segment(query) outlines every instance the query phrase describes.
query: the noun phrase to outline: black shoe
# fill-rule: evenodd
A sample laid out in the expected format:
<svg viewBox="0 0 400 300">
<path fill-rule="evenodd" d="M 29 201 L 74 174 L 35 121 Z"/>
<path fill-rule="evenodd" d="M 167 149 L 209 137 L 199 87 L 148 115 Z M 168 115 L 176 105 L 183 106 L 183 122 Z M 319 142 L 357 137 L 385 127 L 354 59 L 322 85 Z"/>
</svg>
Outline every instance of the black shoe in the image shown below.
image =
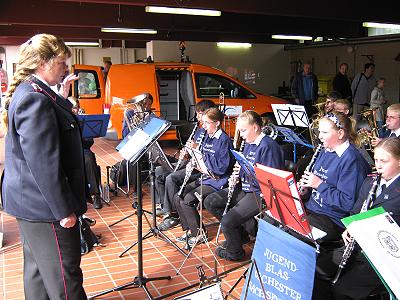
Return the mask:
<svg viewBox="0 0 400 300">
<path fill-rule="evenodd" d="M 158 229 L 161 231 L 165 231 L 170 229 L 180 224 L 180 220 L 176 218 L 170 217 L 163 219 L 163 222 L 158 225 Z"/>
<path fill-rule="evenodd" d="M 100 209 L 102 208 L 102 204 L 101 199 L 99 195 L 94 195 L 93 198 L 93 207 L 96 209 Z"/>
<path fill-rule="evenodd" d="M 245 253 L 243 250 L 239 253 L 237 254 L 233 254 L 228 251 L 228 250 L 221 247 L 218 247 L 215 252 L 217 256 L 226 260 L 235 261 L 241 261 L 245 257 Z"/>
</svg>

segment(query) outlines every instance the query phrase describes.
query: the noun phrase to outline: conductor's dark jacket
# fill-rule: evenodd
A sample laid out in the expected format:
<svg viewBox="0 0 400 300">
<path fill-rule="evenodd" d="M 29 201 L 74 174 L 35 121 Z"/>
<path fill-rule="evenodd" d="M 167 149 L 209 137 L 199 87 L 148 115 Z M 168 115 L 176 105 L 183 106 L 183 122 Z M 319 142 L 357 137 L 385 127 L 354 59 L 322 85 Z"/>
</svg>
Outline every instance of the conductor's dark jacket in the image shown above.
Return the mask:
<svg viewBox="0 0 400 300">
<path fill-rule="evenodd" d="M 25 220 L 43 222 L 52 222 L 60 220 L 74 213 L 80 215 L 86 211 L 86 197 L 84 159 L 80 131 L 77 120 L 71 111 L 71 104 L 65 99 L 59 96 L 45 84 L 35 77 L 31 77 L 26 81 L 21 83 L 14 92 L 8 111 L 8 122 L 9 126 L 5 140 L 5 175 L 2 190 L 4 210 L 9 214 Z"/>
</svg>

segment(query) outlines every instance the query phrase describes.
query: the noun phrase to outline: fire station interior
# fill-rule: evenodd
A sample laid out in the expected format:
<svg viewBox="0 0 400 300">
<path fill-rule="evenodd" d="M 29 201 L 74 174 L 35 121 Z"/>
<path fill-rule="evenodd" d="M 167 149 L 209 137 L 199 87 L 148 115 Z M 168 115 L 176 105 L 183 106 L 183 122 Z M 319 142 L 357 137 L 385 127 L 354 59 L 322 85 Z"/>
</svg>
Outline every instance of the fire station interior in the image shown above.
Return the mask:
<svg viewBox="0 0 400 300">
<path fill-rule="evenodd" d="M 0 1 L 0 71 L 2 108 L 18 59 L 18 47 L 35 34 L 48 33 L 62 37 L 64 41 L 78 43 L 71 46 L 72 56 L 67 62 L 70 69 L 74 64 L 101 67 L 109 60 L 115 65 L 142 64 L 156 62 L 181 63 L 180 68 L 155 67 L 155 75 L 160 111 L 154 111 L 160 118 L 168 120 L 176 130 L 175 138 L 168 141 L 160 139 L 159 143 L 166 156 L 178 159 L 180 150 L 189 136 L 196 120 L 195 104 L 200 99 L 210 99 L 218 104 L 237 108 L 237 101 L 245 101 L 250 108 L 259 97 L 267 96 L 290 104 L 293 99 L 290 86 L 296 73 L 301 72 L 304 64 L 309 63 L 318 79 L 318 103 L 323 103 L 332 88 L 333 80 L 342 63 L 347 63 L 350 80 L 363 70 L 365 63 L 375 63 L 375 78 L 385 77 L 386 106 L 400 102 L 400 16 L 392 3 L 358 4 L 341 0 L 331 4 L 288 1 L 223 1 L 153 0 L 150 5 L 220 11 L 219 17 L 147 13 L 148 2 L 131 0 L 26 0 L 21 1 Z M 129 248 L 139 240 L 136 195 L 132 186 L 119 187 L 110 178 L 110 169 L 123 159 L 116 148 L 121 142 L 111 130 L 105 136 L 96 138 L 91 149 L 95 154 L 100 171 L 98 179 L 102 194 L 101 208 L 96 209 L 89 203 L 86 215 L 92 222 L 91 230 L 100 238 L 99 244 L 82 256 L 83 285 L 89 297 L 135 280 L 141 263 L 145 277 L 171 276 L 170 280 L 152 281 L 145 284 L 152 297 L 141 287 L 116 290 L 95 299 L 176 299 L 207 299 L 184 296 L 202 286 L 218 282 L 223 295 L 235 300 L 243 297 L 246 288 L 244 275 L 249 265 L 214 257 L 214 250 L 220 245 L 216 240 L 219 221 L 204 209 L 203 219 L 210 238 L 209 243 L 197 245 L 186 259 L 187 250 L 178 249 L 158 236 L 144 238 L 142 250 L 136 246 Z M 16 219 L 1 210 L 0 219 L 0 297 L 9 300 L 25 299 L 23 277 L 23 254 Z M 142 171 L 143 213 L 142 231 L 143 235 L 153 228 L 153 217 L 158 225 L 163 219 L 152 215 L 152 187 L 150 170 L 147 164 Z M 106 98 L 109 82 L 105 81 L 103 91 L 95 70 L 81 70 L 82 76 L 95 84 L 85 88 L 77 83 L 72 88 L 72 94 L 82 95 L 82 99 L 97 101 L 102 97 Z M 107 32 L 101 28 L 119 28 L 154 29 L 156 34 Z M 224 73 L 193 72 L 187 66 L 193 63 L 212 68 Z M 181 226 L 163 232 L 172 242 L 182 235 Z M 250 260 L 255 243 L 254 238 L 244 245 L 245 258 Z M 0 169 L 4 168 L 4 133 L 0 134 Z M 233 139 L 235 116 L 228 116 L 227 130 Z M 219 42 L 241 43 L 238 48 L 226 48 L 218 46 Z M 389 28 L 366 27 L 366 22 L 394 25 Z M 112 101 L 101 103 L 102 114 L 109 113 Z M 283 39 L 275 39 L 274 35 L 291 35 Z M 375 294 L 373 299 L 388 299 Z M 86 41 L 94 44 L 90 46 L 84 45 Z M 288 168 L 295 165 L 287 163 Z"/>
</svg>

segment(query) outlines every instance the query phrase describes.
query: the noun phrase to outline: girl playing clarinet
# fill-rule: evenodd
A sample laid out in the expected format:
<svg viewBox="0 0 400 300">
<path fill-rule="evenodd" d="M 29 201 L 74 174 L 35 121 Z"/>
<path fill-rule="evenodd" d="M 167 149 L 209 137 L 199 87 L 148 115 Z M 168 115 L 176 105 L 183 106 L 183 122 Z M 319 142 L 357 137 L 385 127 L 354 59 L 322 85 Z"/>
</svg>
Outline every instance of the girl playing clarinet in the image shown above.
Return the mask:
<svg viewBox="0 0 400 300">
<path fill-rule="evenodd" d="M 238 173 L 240 167 L 235 167 L 235 170 L 230 179 L 238 181 L 240 180 L 241 184 L 235 184 L 233 192 L 230 207 L 233 207 L 223 216 L 224 209 L 228 200 L 228 189 L 221 190 L 210 195 L 206 198 L 204 204 L 208 211 L 221 221 L 221 227 L 226 240 L 222 245 L 216 249 L 216 254 L 220 257 L 229 260 L 241 260 L 245 255 L 242 245 L 248 241 L 248 232 L 255 236 L 255 220 L 252 218 L 259 213 L 259 204 L 261 201 L 259 184 L 253 178 L 249 178 L 243 170 Z M 258 163 L 271 167 L 281 169 L 284 165 L 283 151 L 275 141 L 268 137 L 261 131 L 262 123 L 261 117 L 255 111 L 246 111 L 238 117 L 237 129 L 246 143 L 243 150 L 243 154 L 249 162 L 253 164 Z"/>
</svg>

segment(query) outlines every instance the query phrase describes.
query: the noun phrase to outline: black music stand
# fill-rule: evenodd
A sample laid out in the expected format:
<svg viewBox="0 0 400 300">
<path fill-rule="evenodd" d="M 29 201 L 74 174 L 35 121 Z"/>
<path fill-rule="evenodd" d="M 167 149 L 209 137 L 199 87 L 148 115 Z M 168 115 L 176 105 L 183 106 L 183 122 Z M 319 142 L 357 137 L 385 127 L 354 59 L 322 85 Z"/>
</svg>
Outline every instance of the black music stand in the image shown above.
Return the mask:
<svg viewBox="0 0 400 300">
<path fill-rule="evenodd" d="M 293 160 L 295 164 L 296 162 L 297 153 L 296 146 L 299 145 L 304 146 L 312 149 L 314 146 L 308 143 L 306 139 L 304 139 L 301 135 L 297 135 L 294 131 L 288 128 L 279 126 L 275 126 L 275 127 L 284 138 L 284 142 L 288 142 L 293 144 Z"/>
<path fill-rule="evenodd" d="M 137 197 L 138 204 L 137 208 L 138 230 L 138 275 L 134 277 L 133 281 L 127 283 L 101 292 L 88 298 L 91 299 L 116 291 L 131 288 L 142 288 L 149 299 L 154 299 L 150 292 L 146 286 L 147 282 L 159 280 L 170 280 L 171 276 L 156 277 L 150 278 L 144 277 L 143 272 L 143 251 L 142 244 L 143 240 L 142 235 L 142 218 L 143 212 L 142 207 L 141 166 L 140 159 L 150 148 L 165 131 L 169 128 L 170 124 L 168 121 L 162 120 L 154 116 L 149 116 L 141 123 L 129 133 L 127 137 L 117 146 L 121 155 L 127 160 L 137 164 Z"/>
<path fill-rule="evenodd" d="M 108 114 L 101 114 L 91 115 L 84 114 L 80 115 L 77 115 L 78 121 L 79 121 L 82 132 L 82 137 L 85 138 L 93 138 L 102 137 L 106 135 L 107 130 L 110 117 L 110 115 Z"/>
<path fill-rule="evenodd" d="M 272 109 L 273 109 L 276 120 L 278 125 L 290 126 L 307 128 L 309 125 L 309 121 L 304 106 L 300 105 L 284 104 L 271 104 Z"/>
</svg>

